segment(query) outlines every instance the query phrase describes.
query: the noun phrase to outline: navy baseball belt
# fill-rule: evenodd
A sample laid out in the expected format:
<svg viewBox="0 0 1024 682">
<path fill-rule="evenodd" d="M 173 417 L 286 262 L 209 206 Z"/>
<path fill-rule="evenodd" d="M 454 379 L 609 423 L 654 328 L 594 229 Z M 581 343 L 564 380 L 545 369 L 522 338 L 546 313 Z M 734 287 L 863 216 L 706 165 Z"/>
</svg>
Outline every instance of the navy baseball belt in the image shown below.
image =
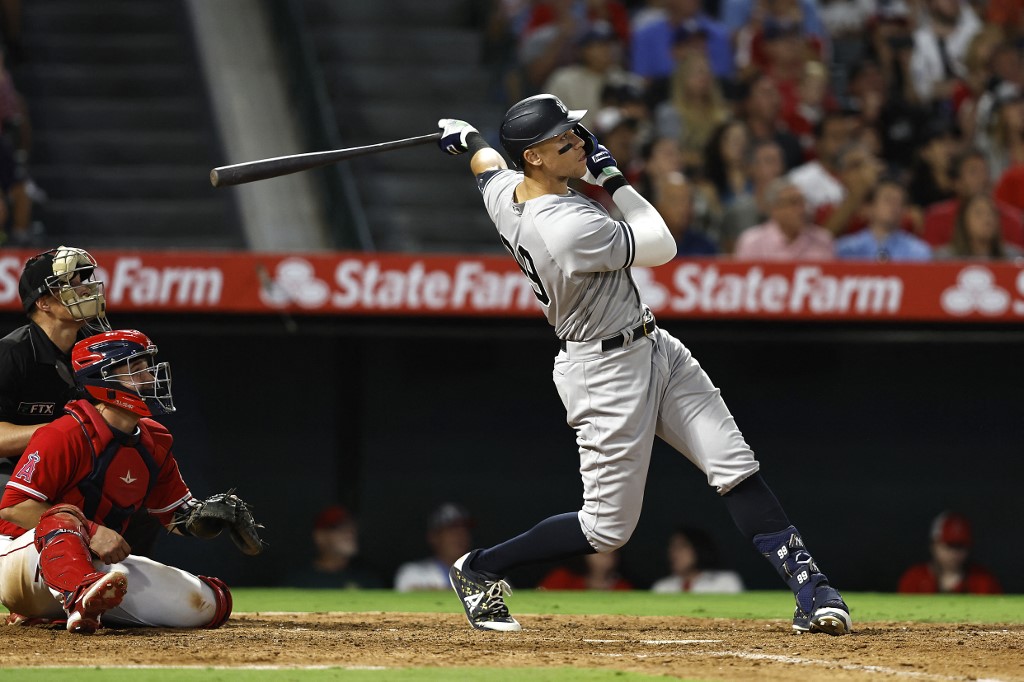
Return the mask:
<svg viewBox="0 0 1024 682">
<path fill-rule="evenodd" d="M 628 331 L 628 336 L 633 339 L 642 338 L 654 333 L 656 329 L 656 323 L 653 316 Z M 602 352 L 620 348 L 626 343 L 627 336 L 627 332 L 622 332 L 611 337 L 601 340 L 601 348 Z M 567 348 L 567 341 L 563 339 L 559 340 L 561 350 L 565 351 Z"/>
</svg>

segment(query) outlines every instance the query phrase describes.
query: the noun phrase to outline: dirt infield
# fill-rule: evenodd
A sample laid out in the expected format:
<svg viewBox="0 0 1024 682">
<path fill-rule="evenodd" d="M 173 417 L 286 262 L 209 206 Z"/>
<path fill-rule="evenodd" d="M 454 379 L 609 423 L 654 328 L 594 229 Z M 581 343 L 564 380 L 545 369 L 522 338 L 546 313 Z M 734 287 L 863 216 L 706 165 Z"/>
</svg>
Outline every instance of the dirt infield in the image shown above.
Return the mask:
<svg viewBox="0 0 1024 682">
<path fill-rule="evenodd" d="M 563 667 L 601 668 L 670 676 L 722 680 L 765 680 L 820 679 L 826 675 L 831 680 L 1024 680 L 1024 625 L 962 625 L 907 623 L 862 623 L 852 636 L 798 635 L 790 631 L 788 622 L 617 616 L 523 615 L 521 633 L 474 632 L 460 615 L 374 613 L 280 614 L 256 613 L 236 615 L 219 630 L 185 631 L 155 629 L 103 630 L 91 637 L 73 636 L 63 631 L 34 627 L 6 627 L 0 648 L 0 666 L 175 666 L 504 667 Z"/>
</svg>

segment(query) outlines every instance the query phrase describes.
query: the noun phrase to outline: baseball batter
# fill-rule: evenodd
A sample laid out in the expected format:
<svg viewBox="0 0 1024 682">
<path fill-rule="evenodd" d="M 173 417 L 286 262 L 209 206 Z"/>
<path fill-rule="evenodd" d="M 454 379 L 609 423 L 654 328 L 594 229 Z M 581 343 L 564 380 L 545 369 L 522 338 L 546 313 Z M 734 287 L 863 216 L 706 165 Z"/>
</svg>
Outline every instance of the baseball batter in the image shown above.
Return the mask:
<svg viewBox="0 0 1024 682">
<path fill-rule="evenodd" d="M 168 362 L 155 363 L 157 348 L 143 333 L 133 330 L 115 330 L 76 342 L 70 358 L 76 384 L 90 397 L 67 404 L 64 416 L 36 430 L 5 488 L 0 509 L 0 600 L 11 612 L 9 624 L 64 620 L 70 632 L 90 634 L 103 624 L 173 627 L 218 627 L 231 615 L 231 594 L 220 579 L 198 576 L 130 553 L 122 534 L 131 516 L 141 507 L 179 534 L 212 537 L 227 528 L 234 534 L 254 532 L 245 504 L 228 494 L 198 503 L 182 479 L 171 449 L 172 436 L 150 416 L 174 412 Z M 226 505 L 240 517 L 232 525 L 216 512 Z M 262 548 L 258 537 L 242 550 L 252 554 Z"/>
<path fill-rule="evenodd" d="M 675 256 L 675 242 L 660 215 L 626 181 L 607 149 L 579 123 L 586 111 L 570 111 L 553 95 L 538 95 L 518 102 L 506 113 L 499 132 L 503 148 L 522 172 L 508 169 L 504 160 L 468 122 L 442 118 L 440 148 L 450 154 L 471 153 L 470 165 L 501 241 L 530 281 L 561 346 L 554 363 L 553 379 L 577 436 L 584 493 L 582 510 L 548 518 L 526 532 L 494 547 L 473 550 L 455 561 L 449 578 L 473 628 L 508 631 L 522 629 L 503 601 L 509 587 L 503 576 L 514 567 L 586 553 L 611 551 L 626 544 L 639 520 L 654 437 L 661 437 L 698 467 L 720 494 L 740 530 L 773 565 L 795 594 L 794 630 L 847 635 L 852 627 L 848 606 L 817 565 L 759 472 L 759 465 L 716 388 L 682 342 L 660 328 L 641 298 L 630 271 L 632 265 L 651 267 L 666 263 Z M 567 187 L 572 177 L 603 186 L 625 218 L 616 222 L 602 207 Z"/>
</svg>

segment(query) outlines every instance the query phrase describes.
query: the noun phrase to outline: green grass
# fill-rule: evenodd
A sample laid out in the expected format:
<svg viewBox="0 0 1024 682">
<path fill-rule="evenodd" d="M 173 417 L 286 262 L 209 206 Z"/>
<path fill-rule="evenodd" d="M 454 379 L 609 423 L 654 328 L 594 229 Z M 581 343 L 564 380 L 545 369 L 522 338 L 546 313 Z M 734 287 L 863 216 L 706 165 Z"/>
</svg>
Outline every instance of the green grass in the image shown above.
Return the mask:
<svg viewBox="0 0 1024 682">
<path fill-rule="evenodd" d="M 346 682 L 441 682 L 456 681 L 517 682 L 528 676 L 531 682 L 649 682 L 662 677 L 608 670 L 539 668 L 535 669 L 436 668 L 365 670 L 330 668 L 319 670 L 274 670 L 191 668 L 167 669 L 6 669 L 0 669 L 0 681 L 35 682 L 65 682 L 71 678 L 79 682 L 262 682 L 342 680 Z M 514 614 L 586 614 L 671 616 L 774 620 L 787 619 L 792 611 L 792 596 L 786 591 L 763 591 L 729 595 L 657 595 L 647 592 L 547 592 L 521 590 L 507 600 Z M 401 594 L 386 590 L 365 591 L 238 588 L 233 591 L 236 612 L 412 612 L 462 615 L 459 604 L 449 592 Z M 1024 624 L 1024 595 L 992 596 L 952 595 L 903 595 L 872 593 L 846 593 L 856 624 L 874 621 Z"/>
<path fill-rule="evenodd" d="M 784 619 L 791 615 L 793 599 L 787 591 L 754 591 L 731 595 L 708 595 L 694 594 L 660 595 L 647 592 L 551 592 L 520 590 L 506 600 L 514 614 L 597 614 L 707 617 L 712 618 Z M 973 623 L 1024 623 L 1024 595 L 985 596 L 965 595 L 901 595 L 882 593 L 846 593 L 845 597 L 851 608 L 856 622 L 875 621 L 897 621 Z M 332 611 L 371 612 L 463 613 L 455 597 L 448 592 L 400 594 L 385 590 L 364 591 L 239 588 L 233 590 L 235 610 L 241 612 L 276 611 L 324 612 Z"/>
</svg>

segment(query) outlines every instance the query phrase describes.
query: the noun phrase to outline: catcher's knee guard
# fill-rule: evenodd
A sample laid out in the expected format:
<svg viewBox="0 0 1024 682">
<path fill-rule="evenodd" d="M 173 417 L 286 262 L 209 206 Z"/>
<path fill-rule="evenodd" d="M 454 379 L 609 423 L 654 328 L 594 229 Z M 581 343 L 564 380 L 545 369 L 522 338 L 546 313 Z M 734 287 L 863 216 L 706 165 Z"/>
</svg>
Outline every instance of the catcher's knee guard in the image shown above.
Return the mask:
<svg viewBox="0 0 1024 682">
<path fill-rule="evenodd" d="M 88 544 L 96 525 L 88 521 L 80 510 L 72 505 L 62 504 L 50 508 L 42 514 L 35 530 L 35 546 L 40 556 L 39 566 L 40 574 L 46 586 L 61 593 L 62 606 L 68 608 L 82 588 L 103 574 L 96 573 Z"/>
<path fill-rule="evenodd" d="M 74 505 L 68 504 L 57 504 L 42 513 L 36 527 L 36 536 L 35 541 L 37 550 L 41 551 L 41 542 L 45 543 L 44 538 L 46 534 L 57 528 L 63 528 L 76 530 L 88 541 L 96 530 L 97 524 L 88 520 L 80 509 Z"/>
<path fill-rule="evenodd" d="M 226 622 L 231 614 L 233 606 L 233 601 L 229 588 L 221 579 L 214 577 L 201 576 L 197 576 L 200 580 L 211 588 L 215 596 L 215 614 L 210 623 L 203 627 L 210 629 L 218 628 Z"/>
</svg>

